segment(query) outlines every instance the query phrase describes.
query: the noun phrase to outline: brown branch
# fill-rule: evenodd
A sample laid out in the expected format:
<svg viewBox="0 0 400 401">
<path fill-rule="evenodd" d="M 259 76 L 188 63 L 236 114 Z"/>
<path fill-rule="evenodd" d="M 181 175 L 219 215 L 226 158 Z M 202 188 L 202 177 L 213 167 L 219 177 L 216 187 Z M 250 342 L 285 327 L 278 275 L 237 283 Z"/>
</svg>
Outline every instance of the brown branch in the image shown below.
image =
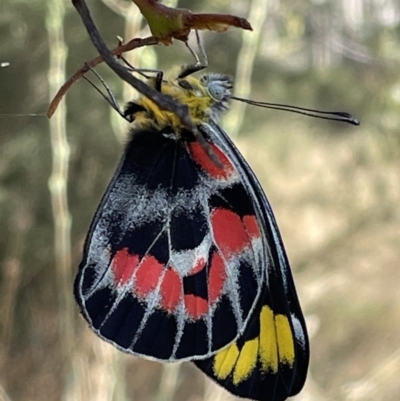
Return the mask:
<svg viewBox="0 0 400 401">
<path fill-rule="evenodd" d="M 203 147 L 211 159 L 219 166 L 220 162 L 211 148 L 192 121 L 190 116 L 188 106 L 177 102 L 173 98 L 158 91 L 152 88 L 142 81 L 134 77 L 127 69 L 117 62 L 114 56 L 106 46 L 95 25 L 86 4 L 84 0 L 71 0 L 74 6 L 80 15 L 92 42 L 108 66 L 122 79 L 134 87 L 138 91 L 158 105 L 161 109 L 172 112 L 178 116 L 185 127 L 192 132 L 196 139 Z"/>
<path fill-rule="evenodd" d="M 90 70 L 89 66 L 93 68 L 103 62 L 104 60 L 102 56 L 97 56 L 97 57 L 88 62 L 80 69 L 73 74 L 62 86 L 52 100 L 49 106 L 47 113 L 47 117 L 51 118 L 66 93 L 74 83 L 84 76 L 84 74 Z M 121 56 L 122 54 L 131 50 L 145 46 L 154 45 L 158 43 L 157 39 L 152 36 L 144 39 L 137 38 L 130 41 L 125 44 L 120 45 L 111 51 L 112 54 L 117 57 Z"/>
</svg>

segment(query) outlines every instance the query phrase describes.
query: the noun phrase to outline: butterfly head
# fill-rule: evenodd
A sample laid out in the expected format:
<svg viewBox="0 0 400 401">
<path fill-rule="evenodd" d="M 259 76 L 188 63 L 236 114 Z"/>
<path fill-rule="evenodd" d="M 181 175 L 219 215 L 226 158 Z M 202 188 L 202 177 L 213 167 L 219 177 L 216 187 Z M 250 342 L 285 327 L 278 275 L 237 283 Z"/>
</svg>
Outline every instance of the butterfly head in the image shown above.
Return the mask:
<svg viewBox="0 0 400 401">
<path fill-rule="evenodd" d="M 180 74 L 173 73 L 169 74 L 161 83 L 161 92 L 166 95 L 170 96 L 176 101 L 187 106 L 194 125 L 198 125 L 211 120 L 218 121 L 221 115 L 228 109 L 230 96 L 233 85 L 233 79 L 229 76 L 221 74 L 212 73 L 203 75 L 199 78 L 189 75 L 183 76 L 182 70 Z M 181 132 L 184 128 L 178 116 L 169 111 L 163 110 L 151 100 L 143 96 L 136 101 L 128 103 L 125 114 L 133 117 L 137 126 L 154 126 L 161 130 L 166 127 L 171 127 L 175 133 Z M 150 78 L 148 84 L 157 88 L 156 78 Z"/>
</svg>

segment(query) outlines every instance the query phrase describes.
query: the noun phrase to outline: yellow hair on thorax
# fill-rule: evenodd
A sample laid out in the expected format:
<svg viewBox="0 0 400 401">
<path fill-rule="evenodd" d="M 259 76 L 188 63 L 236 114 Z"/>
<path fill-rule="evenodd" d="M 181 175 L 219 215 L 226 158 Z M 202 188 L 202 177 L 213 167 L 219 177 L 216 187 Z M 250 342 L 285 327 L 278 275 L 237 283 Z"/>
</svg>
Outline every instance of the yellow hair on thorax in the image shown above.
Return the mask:
<svg viewBox="0 0 400 401">
<path fill-rule="evenodd" d="M 177 101 L 188 106 L 191 118 L 194 124 L 198 125 L 209 120 L 210 108 L 214 105 L 215 101 L 210 95 L 206 87 L 201 84 L 200 80 L 192 76 L 185 77 L 183 80 L 190 84 L 191 89 L 186 89 L 179 85 L 180 79 L 175 78 L 179 75 L 175 71 L 167 75 L 166 79 L 162 81 L 161 90 L 162 93 L 170 96 Z M 176 133 L 180 133 L 183 128 L 184 128 L 179 117 L 175 113 L 161 109 L 151 100 L 143 96 L 135 102 L 145 108 L 147 111 L 139 112 L 135 115 L 135 124 L 141 126 L 152 126 L 161 129 L 167 127 L 171 127 Z M 150 78 L 147 82 L 149 86 L 155 86 L 156 78 Z"/>
</svg>

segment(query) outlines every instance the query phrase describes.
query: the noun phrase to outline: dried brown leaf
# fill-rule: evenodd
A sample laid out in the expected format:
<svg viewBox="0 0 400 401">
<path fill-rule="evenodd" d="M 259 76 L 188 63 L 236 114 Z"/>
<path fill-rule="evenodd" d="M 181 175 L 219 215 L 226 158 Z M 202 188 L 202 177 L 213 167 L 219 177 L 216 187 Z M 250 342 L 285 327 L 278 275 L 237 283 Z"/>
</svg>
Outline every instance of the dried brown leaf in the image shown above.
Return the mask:
<svg viewBox="0 0 400 401">
<path fill-rule="evenodd" d="M 156 0 L 131 0 L 137 5 L 149 26 L 153 36 L 163 43 L 167 45 L 171 44 L 174 38 L 183 41 L 187 41 L 189 34 L 192 29 L 199 30 L 208 30 L 220 32 L 226 31 L 231 26 L 249 30 L 253 30 L 250 24 L 246 19 L 230 15 L 222 14 L 197 14 L 185 9 L 177 9 L 168 7 L 160 3 Z"/>
</svg>

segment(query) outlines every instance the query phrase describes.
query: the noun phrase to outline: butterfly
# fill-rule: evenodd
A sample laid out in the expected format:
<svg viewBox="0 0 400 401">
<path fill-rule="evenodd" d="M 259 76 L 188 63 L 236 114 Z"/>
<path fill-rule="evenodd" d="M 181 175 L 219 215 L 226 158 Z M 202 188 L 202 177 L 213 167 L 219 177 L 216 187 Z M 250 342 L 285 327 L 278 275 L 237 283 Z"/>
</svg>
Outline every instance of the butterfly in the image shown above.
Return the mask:
<svg viewBox="0 0 400 401">
<path fill-rule="evenodd" d="M 123 157 L 98 207 L 86 238 L 83 255 L 75 281 L 74 293 L 82 314 L 96 334 L 123 352 L 162 362 L 191 361 L 208 376 L 235 395 L 262 401 L 282 401 L 300 391 L 305 383 L 309 360 L 309 345 L 307 331 L 284 246 L 270 205 L 259 182 L 251 168 L 219 124 L 220 116 L 228 110 L 234 81 L 229 76 L 211 73 L 195 77 L 191 68 L 182 69 L 150 84 L 187 107 L 198 132 L 189 130 L 174 113 L 162 110 L 150 99 L 143 97 L 128 104 L 124 113 L 133 124 Z"/>
</svg>

